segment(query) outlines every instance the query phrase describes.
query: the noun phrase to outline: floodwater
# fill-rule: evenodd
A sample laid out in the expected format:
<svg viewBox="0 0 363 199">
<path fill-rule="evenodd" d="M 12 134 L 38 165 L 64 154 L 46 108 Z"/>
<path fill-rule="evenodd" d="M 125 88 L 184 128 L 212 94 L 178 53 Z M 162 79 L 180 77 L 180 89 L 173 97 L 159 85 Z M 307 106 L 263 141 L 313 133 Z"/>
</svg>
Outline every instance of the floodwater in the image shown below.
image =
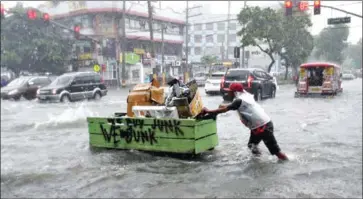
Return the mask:
<svg viewBox="0 0 363 199">
<path fill-rule="evenodd" d="M 265 100 L 261 103 L 274 122 L 276 137 L 282 149 L 290 158 L 289 162 L 279 163 L 268 151 L 262 142 L 260 147 L 264 154 L 259 158 L 252 157 L 247 149 L 249 132 L 240 122 L 233 111 L 218 116 L 218 132 L 220 143 L 214 151 L 210 151 L 195 159 L 183 159 L 157 155 L 136 151 L 108 150 L 90 150 L 86 116 L 108 116 L 126 110 L 126 90 L 110 91 L 109 95 L 97 102 L 92 101 L 67 104 L 40 104 L 34 101 L 23 101 L 17 102 L 1 101 L 1 197 L 111 197 L 115 198 L 138 197 L 239 197 L 327 197 L 331 198 L 348 197 L 362 197 L 362 79 L 343 82 L 344 91 L 341 95 L 331 99 L 293 99 L 294 86 L 280 86 L 275 99 Z M 206 96 L 201 88 L 205 105 L 210 108 L 216 108 L 222 100 L 220 96 Z"/>
</svg>

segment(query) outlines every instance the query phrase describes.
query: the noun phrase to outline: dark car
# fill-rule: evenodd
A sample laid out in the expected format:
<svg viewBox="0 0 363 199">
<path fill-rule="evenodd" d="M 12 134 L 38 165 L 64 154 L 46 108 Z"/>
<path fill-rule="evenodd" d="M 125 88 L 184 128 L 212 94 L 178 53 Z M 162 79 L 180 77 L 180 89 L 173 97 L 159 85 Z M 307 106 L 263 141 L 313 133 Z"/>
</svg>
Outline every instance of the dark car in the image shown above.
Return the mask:
<svg viewBox="0 0 363 199">
<path fill-rule="evenodd" d="M 29 100 L 35 99 L 37 94 L 37 90 L 42 87 L 46 86 L 51 83 L 51 80 L 46 76 L 22 76 L 13 80 L 8 84 L 4 87 L 1 88 L 1 98 L 4 99 L 11 99 L 18 100 L 22 97 Z"/>
<path fill-rule="evenodd" d="M 77 101 L 85 99 L 95 99 L 97 100 L 106 95 L 107 95 L 107 89 L 105 85 L 101 81 L 101 77 L 98 73 L 90 72 L 74 72 L 70 73 L 66 73 L 56 78 L 52 83 L 45 87 L 39 90 L 37 97 L 40 102 L 46 101 L 64 102 Z"/>
<path fill-rule="evenodd" d="M 276 93 L 276 85 L 272 76 L 265 72 L 261 69 L 253 68 L 233 68 L 227 70 L 221 82 L 220 87 L 221 93 L 223 97 L 223 100 L 227 101 L 231 101 L 233 100 L 228 94 L 230 84 L 235 82 L 240 83 L 244 86 L 244 90 L 245 90 L 254 95 L 255 100 L 258 101 L 264 98 L 274 98 Z"/>
</svg>

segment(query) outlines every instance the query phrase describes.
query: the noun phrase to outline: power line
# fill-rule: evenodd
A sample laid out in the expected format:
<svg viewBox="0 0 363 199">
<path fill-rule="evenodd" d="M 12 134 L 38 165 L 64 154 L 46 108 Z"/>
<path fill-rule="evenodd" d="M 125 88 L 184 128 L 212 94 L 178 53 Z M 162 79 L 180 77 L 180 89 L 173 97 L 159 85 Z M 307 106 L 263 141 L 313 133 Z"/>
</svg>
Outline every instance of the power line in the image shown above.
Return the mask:
<svg viewBox="0 0 363 199">
<path fill-rule="evenodd" d="M 346 6 L 358 4 L 362 4 L 362 2 L 353 2 L 355 3 L 344 4 L 334 5 L 337 6 Z"/>
</svg>

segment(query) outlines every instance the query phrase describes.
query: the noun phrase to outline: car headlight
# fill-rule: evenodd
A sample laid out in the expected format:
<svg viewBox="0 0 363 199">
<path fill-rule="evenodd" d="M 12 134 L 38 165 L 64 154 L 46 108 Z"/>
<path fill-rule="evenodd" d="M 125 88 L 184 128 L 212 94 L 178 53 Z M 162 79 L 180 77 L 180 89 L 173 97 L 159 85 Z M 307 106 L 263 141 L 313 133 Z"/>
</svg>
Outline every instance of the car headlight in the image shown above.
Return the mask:
<svg viewBox="0 0 363 199">
<path fill-rule="evenodd" d="M 40 93 L 40 89 L 37 89 L 37 95 L 41 94 Z"/>
<path fill-rule="evenodd" d="M 8 95 L 13 95 L 17 93 L 18 93 L 18 89 L 14 89 L 16 90 L 13 90 L 9 92 L 8 91 Z"/>
<path fill-rule="evenodd" d="M 57 93 L 57 89 L 53 89 L 52 92 L 53 96 L 54 95 Z"/>
</svg>

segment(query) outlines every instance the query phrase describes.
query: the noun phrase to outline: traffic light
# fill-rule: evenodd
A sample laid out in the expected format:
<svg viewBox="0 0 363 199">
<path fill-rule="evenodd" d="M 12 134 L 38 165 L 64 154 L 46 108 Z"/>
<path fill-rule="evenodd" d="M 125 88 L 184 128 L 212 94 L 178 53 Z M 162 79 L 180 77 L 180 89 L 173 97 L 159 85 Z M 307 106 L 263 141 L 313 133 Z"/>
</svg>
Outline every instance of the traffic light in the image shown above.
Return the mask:
<svg viewBox="0 0 363 199">
<path fill-rule="evenodd" d="M 43 20 L 46 25 L 49 25 L 50 23 L 50 17 L 48 13 L 43 13 Z"/>
<path fill-rule="evenodd" d="M 286 0 L 285 3 L 285 7 L 286 11 L 285 15 L 287 16 L 291 16 L 292 14 L 292 7 L 293 9 L 292 1 L 290 0 Z"/>
<path fill-rule="evenodd" d="M 28 9 L 27 12 L 28 19 L 33 20 L 35 20 L 37 17 L 37 12 L 36 11 L 32 9 Z"/>
<path fill-rule="evenodd" d="M 5 17 L 5 8 L 3 4 L 1 4 L 1 19 L 4 19 Z"/>
<path fill-rule="evenodd" d="M 75 25 L 74 28 L 74 35 L 76 39 L 79 39 L 80 35 L 80 26 L 79 25 Z"/>
<path fill-rule="evenodd" d="M 320 0 L 315 0 L 314 3 L 314 15 L 320 15 L 321 11 L 321 7 Z"/>
<path fill-rule="evenodd" d="M 234 50 L 234 58 L 240 58 L 240 48 L 239 47 L 235 47 Z"/>
</svg>

